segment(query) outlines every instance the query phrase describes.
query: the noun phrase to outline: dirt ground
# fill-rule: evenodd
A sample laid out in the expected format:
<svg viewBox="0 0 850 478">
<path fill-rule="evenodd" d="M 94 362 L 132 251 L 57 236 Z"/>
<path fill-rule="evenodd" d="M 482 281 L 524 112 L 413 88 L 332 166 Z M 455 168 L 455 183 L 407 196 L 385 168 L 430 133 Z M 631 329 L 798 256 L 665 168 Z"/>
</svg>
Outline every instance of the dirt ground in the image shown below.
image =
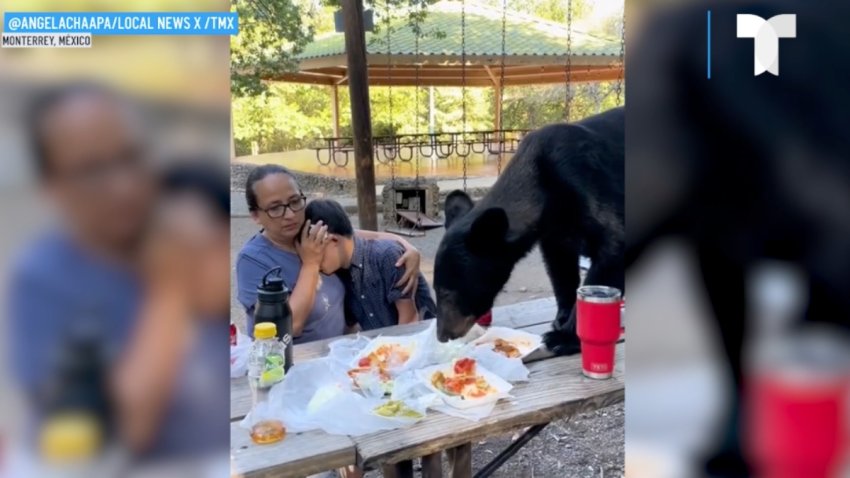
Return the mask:
<svg viewBox="0 0 850 478">
<path fill-rule="evenodd" d="M 624 472 L 624 425 L 625 419 L 623 403 L 607 408 L 575 416 L 570 420 L 563 420 L 551 423 L 497 471 L 493 476 L 499 478 L 565 478 L 569 477 L 584 478 L 621 477 Z M 552 295 L 552 289 L 539 250 L 534 250 L 517 265 L 510 280 L 496 301 L 496 305 L 505 305 Z M 507 446 L 516 435 L 509 434 L 492 437 L 473 445 L 473 470 L 479 470 Z M 423 254 L 421 268 L 428 281 L 432 282 L 435 253 L 443 234 L 443 229 L 431 230 L 425 237 L 407 239 Z M 231 252 L 234 260 L 242 244 L 256 232 L 257 228 L 249 217 L 233 217 L 231 224 Z M 239 327 L 244 327 L 244 314 L 241 307 L 233 298 L 231 303 L 232 316 Z M 235 271 L 232 271 L 232 297 L 235 297 Z M 381 477 L 381 472 L 374 471 L 367 474 L 369 478 Z M 352 221 L 356 228 L 357 218 L 352 216 Z"/>
</svg>

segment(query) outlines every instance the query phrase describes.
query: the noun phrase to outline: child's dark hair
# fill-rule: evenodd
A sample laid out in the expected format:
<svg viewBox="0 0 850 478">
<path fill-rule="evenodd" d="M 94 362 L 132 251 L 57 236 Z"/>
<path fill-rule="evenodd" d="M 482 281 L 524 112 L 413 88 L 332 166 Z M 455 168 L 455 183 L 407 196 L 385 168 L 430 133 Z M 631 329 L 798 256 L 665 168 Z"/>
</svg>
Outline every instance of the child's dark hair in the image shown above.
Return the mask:
<svg viewBox="0 0 850 478">
<path fill-rule="evenodd" d="M 254 189 L 255 183 L 272 174 L 283 174 L 292 178 L 297 184 L 297 180 L 293 173 L 288 169 L 282 166 L 274 164 L 266 164 L 254 168 L 249 174 L 246 181 L 245 190 L 246 200 L 249 211 L 253 212 L 259 209 L 256 193 Z"/>
<path fill-rule="evenodd" d="M 328 228 L 328 233 L 351 238 L 354 234 L 354 230 L 350 220 L 347 214 L 343 208 L 338 202 L 327 199 L 316 199 L 309 203 L 306 209 L 305 214 L 307 220 L 314 224 L 321 220 Z"/>
<path fill-rule="evenodd" d="M 220 220 L 229 221 L 230 217 L 230 186 L 228 172 L 217 165 L 223 162 L 217 158 L 181 158 L 172 162 L 162 175 L 162 187 L 165 194 L 177 194 L 185 192 L 190 192 L 198 195 L 210 205 Z"/>
</svg>

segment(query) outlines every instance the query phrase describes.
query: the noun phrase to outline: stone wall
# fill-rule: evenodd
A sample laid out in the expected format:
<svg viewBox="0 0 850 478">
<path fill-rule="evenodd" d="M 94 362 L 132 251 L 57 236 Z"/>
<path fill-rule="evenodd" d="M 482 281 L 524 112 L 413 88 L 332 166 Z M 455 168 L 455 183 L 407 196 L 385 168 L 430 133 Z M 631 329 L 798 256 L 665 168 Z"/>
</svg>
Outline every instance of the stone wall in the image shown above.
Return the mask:
<svg viewBox="0 0 850 478">
<path fill-rule="evenodd" d="M 303 191 L 309 195 L 346 196 L 356 196 L 356 183 L 354 179 L 338 178 L 314 174 L 304 173 L 292 171 Z M 249 173 L 257 166 L 253 164 L 233 162 L 231 164 L 231 189 L 242 191 L 245 189 L 245 184 Z"/>
</svg>

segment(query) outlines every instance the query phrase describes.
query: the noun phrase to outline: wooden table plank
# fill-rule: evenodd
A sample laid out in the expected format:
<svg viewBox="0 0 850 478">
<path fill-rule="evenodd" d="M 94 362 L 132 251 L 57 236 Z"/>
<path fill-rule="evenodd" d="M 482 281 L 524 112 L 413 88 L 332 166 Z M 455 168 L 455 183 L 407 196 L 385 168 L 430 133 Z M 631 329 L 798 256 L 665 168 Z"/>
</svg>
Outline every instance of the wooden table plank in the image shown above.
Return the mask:
<svg viewBox="0 0 850 478">
<path fill-rule="evenodd" d="M 495 307 L 493 310 L 493 325 L 519 329 L 539 324 L 545 323 L 550 324 L 555 318 L 557 311 L 557 303 L 553 296 L 548 298 L 537 299 L 504 306 Z"/>
<path fill-rule="evenodd" d="M 261 477 L 304 476 L 354 464 L 356 460 L 356 449 L 352 439 L 346 436 L 330 435 L 318 430 L 296 434 L 288 434 L 281 442 L 267 445 L 257 445 L 252 442 L 247 430 L 240 428 L 237 423 L 231 423 L 231 477 Z"/>
<path fill-rule="evenodd" d="M 367 466 L 376 463 L 393 463 L 479 440 L 492 435 L 501 434 L 540 423 L 546 423 L 578 413 L 601 408 L 623 401 L 625 380 L 624 371 L 624 345 L 617 345 L 617 361 L 614 377 L 607 380 L 592 380 L 581 375 L 580 356 L 558 357 L 530 363 L 530 382 L 517 384 L 511 392 L 514 398 L 501 401 L 490 416 L 478 422 L 469 421 L 448 416 L 441 413 L 432 413 L 421 422 L 402 430 L 384 431 L 353 438 L 358 452 L 358 464 Z"/>
</svg>

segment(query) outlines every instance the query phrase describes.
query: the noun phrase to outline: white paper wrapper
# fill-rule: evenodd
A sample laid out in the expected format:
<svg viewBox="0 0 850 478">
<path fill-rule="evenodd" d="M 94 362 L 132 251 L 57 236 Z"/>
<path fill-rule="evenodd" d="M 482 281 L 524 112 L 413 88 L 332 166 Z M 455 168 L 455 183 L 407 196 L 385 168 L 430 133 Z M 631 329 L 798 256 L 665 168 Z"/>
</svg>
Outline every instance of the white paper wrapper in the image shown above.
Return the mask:
<svg viewBox="0 0 850 478">
<path fill-rule="evenodd" d="M 512 329 L 504 327 L 490 327 L 485 334 L 472 342 L 476 346 L 485 345 L 492 349 L 496 339 L 502 339 L 512 343 L 520 352 L 520 359 L 525 357 L 541 346 L 542 342 L 542 337 L 536 334 L 532 334 L 524 331 Z"/>
<path fill-rule="evenodd" d="M 474 348 L 469 356 L 477 361 L 479 365 L 505 380 L 509 382 L 521 382 L 528 381 L 529 371 L 520 358 L 508 358 L 500 353 L 493 351 L 489 344 L 484 344 Z"/>
<path fill-rule="evenodd" d="M 473 408 L 495 403 L 500 399 L 509 396 L 509 392 L 513 386 L 500 377 L 484 368 L 479 362 L 476 367 L 476 374 L 484 378 L 495 390 L 496 392 L 480 398 L 466 398 L 446 394 L 431 384 L 431 378 L 433 374 L 439 371 L 448 376 L 453 375 L 453 363 L 448 363 L 428 367 L 418 371 L 418 375 L 423 382 L 432 392 L 437 394 L 441 398 L 445 404 L 457 409 L 466 409 Z"/>
<path fill-rule="evenodd" d="M 352 368 L 358 367 L 358 361 L 384 345 L 398 345 L 407 351 L 410 355 L 408 359 L 402 363 L 393 364 L 391 362 L 387 370 L 390 375 L 396 375 L 407 370 L 415 369 L 423 366 L 427 363 L 428 355 L 427 350 L 430 348 L 431 342 L 428 337 L 420 334 L 409 336 L 380 336 L 375 338 L 354 357 L 348 365 Z"/>
</svg>

